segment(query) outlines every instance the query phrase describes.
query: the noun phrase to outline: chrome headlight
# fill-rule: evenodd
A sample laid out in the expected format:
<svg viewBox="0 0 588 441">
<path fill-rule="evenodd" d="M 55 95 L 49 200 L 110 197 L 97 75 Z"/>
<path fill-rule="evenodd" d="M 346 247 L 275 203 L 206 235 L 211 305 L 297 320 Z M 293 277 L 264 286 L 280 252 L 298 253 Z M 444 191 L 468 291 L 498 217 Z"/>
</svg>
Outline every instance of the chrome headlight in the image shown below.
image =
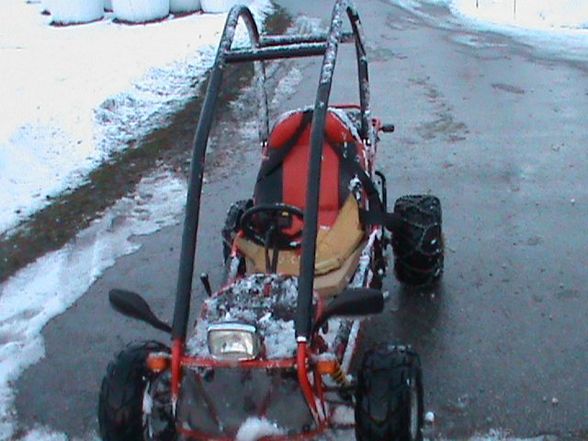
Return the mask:
<svg viewBox="0 0 588 441">
<path fill-rule="evenodd" d="M 258 334 L 255 326 L 238 323 L 219 323 L 209 325 L 207 332 L 207 339 L 209 351 L 214 358 L 232 360 L 248 360 L 256 358 L 259 353 L 260 343 Z"/>
</svg>

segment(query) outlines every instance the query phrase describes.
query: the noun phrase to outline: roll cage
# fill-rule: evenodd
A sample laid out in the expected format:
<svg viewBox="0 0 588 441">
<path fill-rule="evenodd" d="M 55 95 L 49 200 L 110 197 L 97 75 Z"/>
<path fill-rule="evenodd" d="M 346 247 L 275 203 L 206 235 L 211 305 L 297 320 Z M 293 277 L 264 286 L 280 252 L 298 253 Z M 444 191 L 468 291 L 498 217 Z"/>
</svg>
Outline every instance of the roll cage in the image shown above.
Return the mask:
<svg viewBox="0 0 588 441">
<path fill-rule="evenodd" d="M 361 123 L 360 136 L 368 143 L 370 130 L 368 66 L 362 26 L 355 7 L 350 0 L 337 0 L 333 9 L 328 34 L 272 36 L 260 36 L 252 14 L 247 7 L 240 5 L 233 7 L 229 13 L 216 55 L 194 139 L 184 224 L 172 330 L 173 348 L 172 375 L 177 378 L 180 368 L 180 360 L 183 355 L 189 317 L 203 178 L 208 140 L 226 65 L 234 63 L 254 62 L 256 80 L 259 93 L 259 138 L 262 145 L 266 145 L 269 134 L 269 118 L 265 85 L 265 72 L 264 61 L 268 60 L 315 56 L 323 56 L 311 127 L 311 143 L 300 269 L 298 300 L 295 321 L 296 338 L 300 345 L 305 345 L 310 336 L 313 324 L 312 301 L 319 202 L 320 179 L 325 123 L 339 43 L 351 41 L 355 43 L 358 70 Z M 240 18 L 246 24 L 251 47 L 243 49 L 232 49 L 236 28 Z M 346 12 L 353 32 L 343 32 L 343 16 Z"/>
</svg>

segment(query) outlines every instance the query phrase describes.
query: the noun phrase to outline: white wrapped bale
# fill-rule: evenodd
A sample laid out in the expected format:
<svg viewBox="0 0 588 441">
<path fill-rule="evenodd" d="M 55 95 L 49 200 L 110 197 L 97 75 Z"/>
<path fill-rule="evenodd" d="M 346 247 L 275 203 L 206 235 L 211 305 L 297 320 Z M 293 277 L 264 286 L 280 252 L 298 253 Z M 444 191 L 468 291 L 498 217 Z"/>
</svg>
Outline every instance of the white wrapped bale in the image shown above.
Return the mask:
<svg viewBox="0 0 588 441">
<path fill-rule="evenodd" d="M 104 10 L 108 11 L 112 11 L 112 0 L 104 0 Z"/>
<path fill-rule="evenodd" d="M 74 24 L 91 22 L 101 19 L 104 15 L 104 0 L 45 0 L 42 5 L 50 10 L 53 24 Z"/>
<path fill-rule="evenodd" d="M 249 2 L 245 0 L 201 0 L 201 7 L 203 12 L 212 13 L 221 13 L 228 12 L 231 8 L 233 6 L 237 4 L 248 4 Z"/>
<path fill-rule="evenodd" d="M 200 0 L 170 0 L 170 13 L 176 13 L 193 12 L 199 10 L 201 7 Z"/>
<path fill-rule="evenodd" d="M 162 19 L 169 15 L 170 9 L 170 5 L 169 0 L 112 0 L 112 5 L 115 18 L 121 21 L 138 23 L 154 21 Z"/>
</svg>

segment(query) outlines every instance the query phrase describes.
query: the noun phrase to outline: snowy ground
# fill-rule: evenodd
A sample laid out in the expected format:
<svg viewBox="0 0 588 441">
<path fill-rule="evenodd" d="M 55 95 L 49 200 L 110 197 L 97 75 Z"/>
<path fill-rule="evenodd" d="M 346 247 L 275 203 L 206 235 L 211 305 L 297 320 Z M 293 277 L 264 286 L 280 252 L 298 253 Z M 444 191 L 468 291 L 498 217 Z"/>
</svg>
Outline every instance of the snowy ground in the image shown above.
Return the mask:
<svg viewBox="0 0 588 441">
<path fill-rule="evenodd" d="M 42 358 L 45 352 L 41 331 L 48 321 L 68 308 L 83 295 L 95 280 L 120 257 L 135 251 L 140 247 L 131 237 L 148 234 L 177 222 L 182 211 L 186 187 L 184 180 L 165 172 L 158 172 L 142 181 L 134 195 L 121 200 L 88 228 L 78 234 L 74 240 L 61 250 L 48 254 L 19 272 L 0 287 L 0 440 L 11 439 L 15 426 L 12 404 L 14 397 L 12 384 L 24 369 Z M 45 430 L 39 429 L 27 435 L 26 440 L 50 440 L 67 438 L 56 434 L 51 435 Z"/>
<path fill-rule="evenodd" d="M 588 2 L 584 0 L 389 0 L 393 3 L 413 11 L 420 16 L 427 16 L 422 8 L 423 4 L 447 5 L 455 16 L 456 22 L 465 23 L 472 28 L 483 31 L 493 31 L 506 34 L 534 47 L 539 51 L 561 59 L 584 61 L 588 61 Z M 433 19 L 437 25 L 446 25 L 437 21 L 437 17 L 424 17 Z"/>
<path fill-rule="evenodd" d="M 0 56 L 2 63 L 0 74 L 0 97 L 5 106 L 0 125 L 0 233 L 9 229 L 45 205 L 50 197 L 80 184 L 86 175 L 111 153 L 127 147 L 153 129 L 165 123 L 167 116 L 183 104 L 192 93 L 194 86 L 212 64 L 216 46 L 226 15 L 195 14 L 180 18 L 169 18 L 159 23 L 131 26 L 113 23 L 111 13 L 97 23 L 65 27 L 49 26 L 52 17 L 41 15 L 41 5 L 20 0 L 6 0 L 0 3 Z M 249 2 L 258 16 L 270 11 L 270 0 L 255 0 Z"/>
</svg>

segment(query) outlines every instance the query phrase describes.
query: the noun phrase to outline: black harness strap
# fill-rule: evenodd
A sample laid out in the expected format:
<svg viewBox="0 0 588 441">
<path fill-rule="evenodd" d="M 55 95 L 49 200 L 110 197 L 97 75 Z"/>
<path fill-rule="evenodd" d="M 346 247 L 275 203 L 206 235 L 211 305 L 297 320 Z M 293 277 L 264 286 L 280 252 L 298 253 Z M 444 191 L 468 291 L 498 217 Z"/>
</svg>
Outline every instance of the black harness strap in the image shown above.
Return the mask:
<svg viewBox="0 0 588 441">
<path fill-rule="evenodd" d="M 257 180 L 258 183 L 272 174 L 275 170 L 281 166 L 285 159 L 297 143 L 303 133 L 311 122 L 312 120 L 312 110 L 304 111 L 301 123 L 294 133 L 291 139 L 278 149 L 272 151 L 268 159 L 262 163 Z"/>
<path fill-rule="evenodd" d="M 387 213 L 381 201 L 379 193 L 370 177 L 360 165 L 357 153 L 357 145 L 354 143 L 336 143 L 327 138 L 327 143 L 340 160 L 342 165 L 350 175 L 357 176 L 368 198 L 370 210 L 359 209 L 360 222 L 365 225 L 381 225 L 392 231 L 397 230 L 402 224 L 402 219 L 395 213 Z M 299 126 L 294 133 L 291 139 L 278 149 L 273 151 L 269 158 L 261 165 L 257 180 L 257 183 L 267 178 L 281 166 L 285 159 L 295 146 L 301 136 L 312 120 L 312 109 L 304 112 L 303 117 Z M 353 147 L 349 149 L 345 148 Z"/>
<path fill-rule="evenodd" d="M 390 231 L 394 231 L 402 225 L 402 219 L 397 213 L 387 213 L 381 201 L 379 193 L 370 177 L 361 166 L 357 154 L 344 154 L 349 143 L 337 144 L 327 140 L 332 149 L 339 158 L 341 162 L 350 174 L 357 177 L 361 183 L 369 202 L 369 210 L 360 209 L 359 212 L 360 221 L 365 225 L 381 225 L 385 227 Z M 357 153 L 357 147 L 355 143 L 351 143 L 352 151 Z"/>
</svg>

